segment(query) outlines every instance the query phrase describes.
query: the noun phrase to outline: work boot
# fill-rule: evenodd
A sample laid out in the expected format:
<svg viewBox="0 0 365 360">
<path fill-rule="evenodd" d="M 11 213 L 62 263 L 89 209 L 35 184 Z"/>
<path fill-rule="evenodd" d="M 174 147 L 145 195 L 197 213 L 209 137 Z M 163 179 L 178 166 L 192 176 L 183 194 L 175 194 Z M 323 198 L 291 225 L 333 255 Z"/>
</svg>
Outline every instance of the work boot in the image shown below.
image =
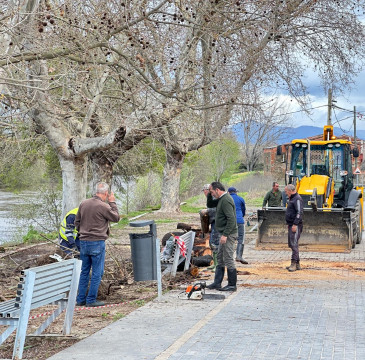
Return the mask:
<svg viewBox="0 0 365 360">
<path fill-rule="evenodd" d="M 300 261 L 297 261 L 296 264 L 296 270 L 302 270 L 301 266 L 300 265 Z"/>
<path fill-rule="evenodd" d="M 215 270 L 215 275 L 214 282 L 206 287 L 208 288 L 206 289 L 219 289 L 221 288 L 221 284 L 223 280 L 224 276 L 225 268 L 226 267 L 217 265 L 216 269 Z"/>
<path fill-rule="evenodd" d="M 217 253 L 215 252 L 213 252 L 213 263 L 214 261 L 213 265 L 212 265 L 206 268 L 209 270 L 212 270 L 214 272 L 217 266 Z"/>
<path fill-rule="evenodd" d="M 291 264 L 288 268 L 289 273 L 290 272 L 293 272 L 297 270 L 297 265 L 296 261 L 293 261 L 292 259 Z"/>
<path fill-rule="evenodd" d="M 236 259 L 235 259 L 236 261 L 241 263 L 244 264 L 248 264 L 248 262 L 242 258 L 242 257 L 244 246 L 243 244 L 239 244 L 237 245 L 236 254 Z"/>
<path fill-rule="evenodd" d="M 235 268 L 233 269 L 227 269 L 228 281 L 228 285 L 227 285 L 224 287 L 219 289 L 219 291 L 236 291 L 237 289 L 236 285 L 237 283 L 237 272 Z"/>
<path fill-rule="evenodd" d="M 86 303 L 86 306 L 89 307 L 95 307 L 104 306 L 105 304 L 105 303 L 101 301 L 95 300 L 94 302 L 90 303 Z"/>
</svg>

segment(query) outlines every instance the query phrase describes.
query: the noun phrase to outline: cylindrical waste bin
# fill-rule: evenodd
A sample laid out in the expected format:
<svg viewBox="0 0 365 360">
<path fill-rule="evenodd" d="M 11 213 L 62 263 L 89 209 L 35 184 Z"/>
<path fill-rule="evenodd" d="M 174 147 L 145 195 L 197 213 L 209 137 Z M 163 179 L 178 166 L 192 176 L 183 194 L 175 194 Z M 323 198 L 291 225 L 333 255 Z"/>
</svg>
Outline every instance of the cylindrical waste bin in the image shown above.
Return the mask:
<svg viewBox="0 0 365 360">
<path fill-rule="evenodd" d="M 156 225 L 153 219 L 148 221 L 137 221 L 129 223 L 130 226 L 135 227 L 140 227 L 149 226 L 151 230 L 147 233 L 130 233 L 131 254 L 133 267 L 134 279 L 136 281 L 140 281 L 157 280 L 157 270 L 156 247 L 157 236 Z"/>
</svg>

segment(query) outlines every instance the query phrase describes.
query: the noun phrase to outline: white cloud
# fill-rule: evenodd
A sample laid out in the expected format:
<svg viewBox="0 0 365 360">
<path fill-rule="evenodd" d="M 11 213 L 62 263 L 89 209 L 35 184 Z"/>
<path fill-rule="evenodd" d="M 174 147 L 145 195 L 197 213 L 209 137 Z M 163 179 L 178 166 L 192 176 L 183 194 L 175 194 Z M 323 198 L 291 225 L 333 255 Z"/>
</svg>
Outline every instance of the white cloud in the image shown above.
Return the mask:
<svg viewBox="0 0 365 360">
<path fill-rule="evenodd" d="M 308 87 L 310 103 L 307 107 L 309 114 L 305 113 L 300 107 L 297 101 L 289 95 L 281 94 L 277 96 L 278 100 L 284 104 L 289 109 L 288 112 L 292 112 L 292 122 L 294 127 L 305 125 L 322 127 L 327 124 L 328 108 L 328 96 L 319 85 L 319 79 L 313 72 L 307 72 L 305 80 L 306 86 Z M 333 94 L 334 105 L 347 110 L 342 110 L 335 107 L 332 112 L 332 124 L 337 127 L 341 127 L 345 131 L 353 131 L 353 124 L 354 116 L 353 114 L 354 106 L 356 106 L 357 116 L 357 129 L 361 130 L 365 130 L 365 70 L 355 78 L 351 89 L 345 90 L 341 95 Z"/>
</svg>

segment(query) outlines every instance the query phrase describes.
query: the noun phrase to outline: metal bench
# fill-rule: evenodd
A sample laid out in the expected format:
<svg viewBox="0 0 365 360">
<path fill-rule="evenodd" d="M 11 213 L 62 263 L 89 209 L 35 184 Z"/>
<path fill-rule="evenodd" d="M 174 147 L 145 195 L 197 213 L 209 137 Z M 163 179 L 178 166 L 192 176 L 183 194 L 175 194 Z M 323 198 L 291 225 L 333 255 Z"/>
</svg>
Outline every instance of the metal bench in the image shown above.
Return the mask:
<svg viewBox="0 0 365 360">
<path fill-rule="evenodd" d="M 76 259 L 68 260 L 37 267 L 21 271 L 21 275 L 16 298 L 0 303 L 0 325 L 7 326 L 0 336 L 0 346 L 16 329 L 16 334 L 12 359 L 21 359 L 23 352 L 30 311 L 45 305 L 54 304 L 59 306 L 53 312 L 37 329 L 32 335 L 39 335 L 66 309 L 63 331 L 64 336 L 70 334 L 81 268 L 81 261 Z"/>
<path fill-rule="evenodd" d="M 166 260 L 161 256 L 161 267 L 164 268 L 162 275 L 171 274 L 172 276 L 176 276 L 177 268 L 179 264 L 181 264 L 185 259 L 184 271 L 187 271 L 189 269 L 194 242 L 195 236 L 195 232 L 190 231 L 180 236 L 179 235 L 180 239 L 184 240 L 186 249 L 186 257 L 182 256 L 179 247 L 175 241 L 173 252 L 171 258 Z"/>
</svg>

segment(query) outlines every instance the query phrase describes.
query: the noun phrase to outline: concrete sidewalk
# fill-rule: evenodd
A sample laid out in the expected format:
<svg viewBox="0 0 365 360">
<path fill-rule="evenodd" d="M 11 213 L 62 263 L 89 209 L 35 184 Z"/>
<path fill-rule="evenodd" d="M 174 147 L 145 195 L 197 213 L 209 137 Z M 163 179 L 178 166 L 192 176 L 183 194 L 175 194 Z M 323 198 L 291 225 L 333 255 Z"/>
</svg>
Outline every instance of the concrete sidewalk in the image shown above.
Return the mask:
<svg viewBox="0 0 365 360">
<path fill-rule="evenodd" d="M 359 264 L 355 268 L 340 266 L 326 270 L 334 278 L 319 276 L 309 279 L 301 279 L 300 272 L 294 273 L 292 278 L 285 277 L 273 279 L 255 275 L 239 276 L 239 287 L 237 292 L 227 295 L 224 300 L 208 298 L 201 301 L 183 300 L 179 298 L 179 291 L 173 291 L 166 294 L 159 300 L 151 302 L 91 336 L 49 358 L 53 360 L 78 359 L 97 360 L 182 359 L 190 360 L 229 359 L 263 359 L 267 360 L 286 359 L 302 359 L 361 360 L 365 359 L 365 298 L 364 241 L 349 253 L 301 253 L 302 260 L 309 262 L 328 261 Z M 245 269 L 264 262 L 274 264 L 285 260 L 289 263 L 290 251 L 259 251 L 254 249 L 254 242 L 245 245 L 245 258 L 251 263 Z M 323 269 L 312 267 L 311 271 L 320 275 Z M 207 291 L 207 294 L 223 295 L 217 291 Z M 284 266 L 278 270 L 288 274 Z"/>
</svg>

